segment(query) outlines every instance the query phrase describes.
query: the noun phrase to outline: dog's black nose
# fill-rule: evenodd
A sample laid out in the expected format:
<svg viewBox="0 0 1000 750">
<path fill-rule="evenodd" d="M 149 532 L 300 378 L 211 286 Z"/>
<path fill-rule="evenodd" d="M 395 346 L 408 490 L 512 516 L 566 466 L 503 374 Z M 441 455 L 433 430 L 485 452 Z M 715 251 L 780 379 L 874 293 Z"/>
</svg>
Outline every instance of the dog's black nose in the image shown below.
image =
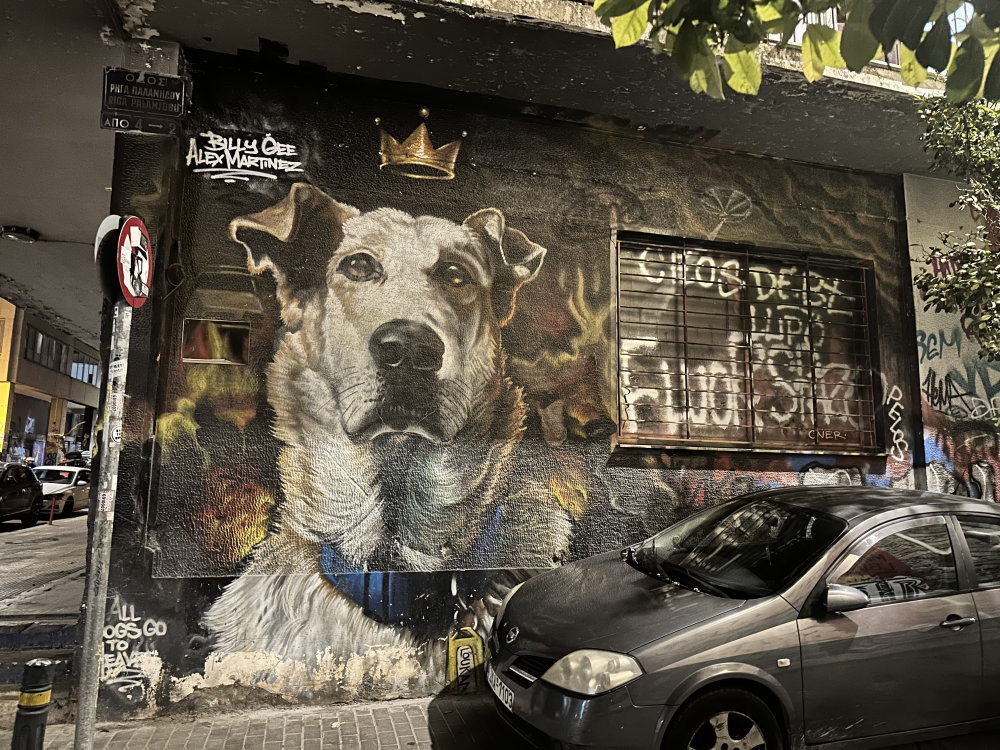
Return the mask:
<svg viewBox="0 0 1000 750">
<path fill-rule="evenodd" d="M 400 374 L 412 371 L 435 372 L 441 369 L 444 352 L 444 344 L 436 333 L 426 325 L 406 320 L 393 320 L 378 327 L 371 337 L 369 343 L 369 349 L 378 368 L 384 372 L 394 372 Z"/>
</svg>

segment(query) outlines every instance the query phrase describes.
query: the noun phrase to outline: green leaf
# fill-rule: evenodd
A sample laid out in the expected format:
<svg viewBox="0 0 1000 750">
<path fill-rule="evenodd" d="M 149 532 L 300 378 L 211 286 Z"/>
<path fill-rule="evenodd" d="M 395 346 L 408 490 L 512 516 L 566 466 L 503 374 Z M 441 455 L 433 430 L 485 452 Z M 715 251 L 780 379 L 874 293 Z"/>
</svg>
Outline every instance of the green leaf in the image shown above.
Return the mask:
<svg viewBox="0 0 1000 750">
<path fill-rule="evenodd" d="M 912 50 L 916 50 L 923 36 L 924 30 L 936 5 L 936 0 L 911 0 L 908 12 L 908 18 L 905 22 L 902 32 L 899 37 L 899 41 Z"/>
<path fill-rule="evenodd" d="M 964 0 L 937 0 L 935 8 L 931 15 L 930 20 L 935 21 L 943 15 L 948 17 L 964 4 Z"/>
<path fill-rule="evenodd" d="M 856 72 L 861 71 L 872 59 L 877 53 L 879 45 L 869 26 L 869 21 L 874 5 L 873 0 L 856 0 L 853 4 L 842 33 L 841 42 L 841 53 L 849 70 Z"/>
<path fill-rule="evenodd" d="M 698 53 L 699 45 L 699 31 L 688 21 L 684 21 L 677 33 L 673 50 L 673 58 L 683 76 L 688 79 L 694 70 L 694 59 Z"/>
<path fill-rule="evenodd" d="M 989 69 L 986 79 L 983 91 L 983 98 L 994 101 L 1000 99 L 1000 54 L 995 54 Z"/>
<path fill-rule="evenodd" d="M 882 45 L 884 49 L 890 49 L 896 38 L 891 38 L 889 44 L 884 43 L 887 37 L 886 29 L 890 17 L 898 4 L 903 4 L 908 0 L 875 0 L 875 6 L 869 20 L 870 28 L 871 32 Z"/>
<path fill-rule="evenodd" d="M 631 12 L 648 0 L 596 0 L 594 6 L 594 12 L 600 19 L 612 18 L 624 15 Z"/>
<path fill-rule="evenodd" d="M 846 64 L 840 54 L 840 32 L 835 29 L 818 24 L 811 24 L 807 27 L 802 44 L 802 58 L 805 76 L 810 82 L 814 82 L 822 77 L 827 66 L 838 68 L 845 68 Z"/>
<path fill-rule="evenodd" d="M 763 32 L 769 34 L 781 34 L 781 44 L 786 43 L 794 33 L 800 19 L 800 7 L 786 0 L 773 0 L 755 6 L 758 17 L 763 25 Z"/>
<path fill-rule="evenodd" d="M 641 39 L 648 25 L 648 12 L 652 0 L 648 0 L 631 12 L 621 16 L 613 17 L 612 22 L 612 34 L 617 48 L 629 46 L 634 44 Z"/>
<path fill-rule="evenodd" d="M 783 3 L 773 1 L 756 5 L 756 9 L 758 16 L 763 23 L 770 23 L 784 19 L 784 14 L 780 8 Z"/>
<path fill-rule="evenodd" d="M 762 73 L 759 61 L 754 53 L 757 45 L 745 45 L 730 36 L 725 48 L 724 59 L 727 85 L 735 91 L 745 94 L 757 94 L 762 80 Z"/>
<path fill-rule="evenodd" d="M 900 71 L 903 82 L 910 86 L 917 87 L 927 78 L 927 69 L 917 61 L 915 54 L 908 46 L 900 45 Z"/>
<path fill-rule="evenodd" d="M 951 30 L 947 16 L 942 15 L 935 23 L 931 30 L 926 35 L 916 51 L 916 60 L 927 68 L 932 68 L 940 72 L 946 70 L 950 62 L 952 53 Z"/>
<path fill-rule="evenodd" d="M 962 33 L 974 36 L 985 44 L 989 40 L 995 40 L 997 37 L 997 30 L 990 28 L 982 16 L 976 15 L 971 20 L 966 26 Z"/>
<path fill-rule="evenodd" d="M 699 54 L 695 57 L 693 70 L 689 78 L 689 83 L 692 90 L 697 93 L 706 93 L 714 99 L 724 99 L 720 70 L 716 56 L 710 52 L 706 54 Z"/>
<path fill-rule="evenodd" d="M 697 93 L 705 93 L 716 99 L 724 98 L 718 61 L 708 44 L 707 38 L 708 30 L 705 25 L 696 26 L 686 21 L 679 30 L 674 54 L 674 58 L 688 80 L 690 88 Z"/>
<path fill-rule="evenodd" d="M 985 60 L 982 45 L 976 37 L 969 37 L 962 44 L 948 69 L 946 88 L 946 97 L 949 101 L 958 102 L 964 102 L 973 98 L 978 92 L 982 84 Z"/>
</svg>

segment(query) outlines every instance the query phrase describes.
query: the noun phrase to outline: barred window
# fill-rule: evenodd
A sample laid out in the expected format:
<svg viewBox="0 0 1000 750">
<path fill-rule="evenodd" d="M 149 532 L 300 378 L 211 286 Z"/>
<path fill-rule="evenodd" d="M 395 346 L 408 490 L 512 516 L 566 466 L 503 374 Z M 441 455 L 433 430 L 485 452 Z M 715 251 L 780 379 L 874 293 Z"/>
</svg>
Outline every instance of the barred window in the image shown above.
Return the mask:
<svg viewBox="0 0 1000 750">
<path fill-rule="evenodd" d="M 880 448 L 876 423 L 876 399 L 870 313 L 871 266 L 711 243 L 624 233 L 618 235 L 619 308 L 619 437 L 622 444 L 687 447 L 695 446 L 807 452 L 874 452 Z"/>
</svg>

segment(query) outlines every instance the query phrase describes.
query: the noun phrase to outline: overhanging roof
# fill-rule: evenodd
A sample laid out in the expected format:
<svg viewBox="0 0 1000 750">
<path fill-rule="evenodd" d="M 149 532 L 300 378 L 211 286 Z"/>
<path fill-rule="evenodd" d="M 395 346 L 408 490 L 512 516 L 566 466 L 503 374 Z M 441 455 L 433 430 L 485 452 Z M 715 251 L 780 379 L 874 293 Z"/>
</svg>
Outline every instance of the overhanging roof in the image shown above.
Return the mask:
<svg viewBox="0 0 1000 750">
<path fill-rule="evenodd" d="M 618 51 L 603 32 L 515 15 L 520 10 L 537 15 L 538 4 L 571 3 L 567 0 L 469 0 L 491 9 L 423 0 L 368 2 L 361 0 L 85 0 L 5 0 L 5 43 L 0 49 L 2 99 L 0 153 L 0 223 L 35 227 L 46 241 L 26 246 L 0 239 L 0 295 L 45 314 L 53 323 L 93 344 L 97 339 L 99 295 L 91 261 L 93 234 L 107 211 L 114 136 L 98 127 L 103 66 L 122 64 L 122 40 L 135 35 L 228 54 L 259 49 L 261 38 L 286 46 L 289 62 L 308 62 L 338 73 L 500 97 L 526 113 L 554 115 L 600 127 L 623 127 L 677 141 L 846 168 L 888 173 L 925 172 L 928 161 L 921 149 L 916 97 L 898 90 L 831 78 L 810 85 L 786 64 L 767 67 L 760 97 L 733 96 L 720 102 L 692 94 L 670 71 L 670 61 L 641 46 Z M 573 6 L 569 16 L 589 18 L 589 11 Z"/>
</svg>

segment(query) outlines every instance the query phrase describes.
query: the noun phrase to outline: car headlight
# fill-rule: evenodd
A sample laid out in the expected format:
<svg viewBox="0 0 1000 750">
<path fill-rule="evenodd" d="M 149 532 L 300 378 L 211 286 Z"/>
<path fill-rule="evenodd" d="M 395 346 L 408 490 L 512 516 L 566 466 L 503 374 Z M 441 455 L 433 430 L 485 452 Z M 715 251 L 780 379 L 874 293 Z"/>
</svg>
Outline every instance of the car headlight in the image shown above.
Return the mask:
<svg viewBox="0 0 1000 750">
<path fill-rule="evenodd" d="M 641 676 L 643 672 L 637 661 L 626 654 L 589 649 L 582 649 L 566 655 L 550 667 L 540 678 L 544 681 L 568 691 L 593 696 L 608 692 Z"/>
<path fill-rule="evenodd" d="M 511 588 L 507 593 L 503 599 L 494 621 L 494 627 L 498 627 L 502 619 L 509 602 L 516 592 L 523 586 L 524 582 L 522 581 Z"/>
</svg>

